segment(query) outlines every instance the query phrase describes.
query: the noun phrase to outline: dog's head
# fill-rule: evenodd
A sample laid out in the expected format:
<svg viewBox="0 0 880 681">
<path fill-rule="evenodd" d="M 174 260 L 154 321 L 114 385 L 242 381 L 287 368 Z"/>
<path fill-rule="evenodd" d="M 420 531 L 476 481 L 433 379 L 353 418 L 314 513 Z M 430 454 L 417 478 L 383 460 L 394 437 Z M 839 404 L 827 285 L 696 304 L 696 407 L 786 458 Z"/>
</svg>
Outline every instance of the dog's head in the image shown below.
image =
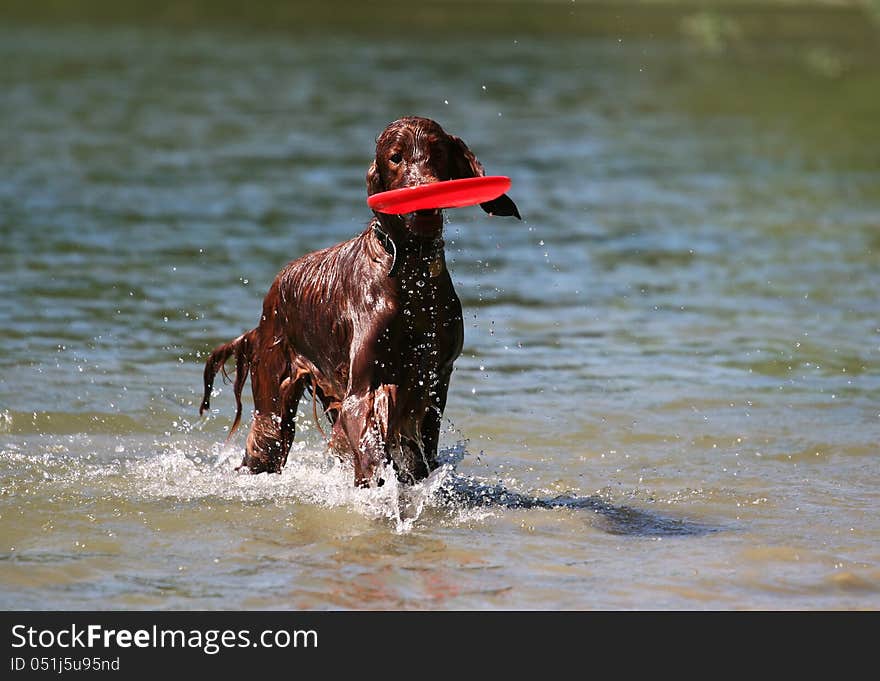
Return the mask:
<svg viewBox="0 0 880 681">
<path fill-rule="evenodd" d="M 455 179 L 481 176 L 485 174 L 483 167 L 461 138 L 446 133 L 440 125 L 431 119 L 419 117 L 405 117 L 390 123 L 377 139 L 375 158 L 367 173 L 368 196 L 385 191 Z M 401 217 L 407 230 L 422 237 L 437 237 L 442 233 L 443 221 L 442 211 L 437 209 L 417 211 Z M 492 215 L 521 217 L 514 203 L 506 194 L 480 205 L 484 211 Z"/>
</svg>

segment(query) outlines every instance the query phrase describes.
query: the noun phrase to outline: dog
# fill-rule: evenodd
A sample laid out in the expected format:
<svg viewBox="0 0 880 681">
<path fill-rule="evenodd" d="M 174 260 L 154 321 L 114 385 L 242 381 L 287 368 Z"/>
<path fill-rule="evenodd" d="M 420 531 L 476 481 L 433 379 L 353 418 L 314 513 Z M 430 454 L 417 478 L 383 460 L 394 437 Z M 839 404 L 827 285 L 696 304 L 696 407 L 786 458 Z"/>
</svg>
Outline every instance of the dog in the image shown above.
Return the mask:
<svg viewBox="0 0 880 681">
<path fill-rule="evenodd" d="M 462 308 L 445 263 L 442 210 L 436 209 L 398 215 L 376 212 L 363 233 L 345 242 L 303 256 L 287 264 L 275 278 L 264 300 L 259 325 L 213 350 L 204 367 L 204 393 L 199 414 L 208 410 L 215 376 L 232 356 L 236 363 L 234 389 L 236 412 L 230 438 L 241 421 L 241 392 L 250 373 L 255 408 L 240 471 L 281 473 L 294 437 L 297 406 L 306 389 L 312 394 L 314 415 L 320 429 L 317 402 L 332 425 L 328 445 L 337 456 L 352 463 L 356 486 L 384 483 L 376 473 L 381 464 L 391 464 L 401 483 L 417 483 L 437 467 L 437 448 L 452 369 L 464 343 Z M 462 139 L 447 133 L 432 119 L 410 116 L 391 122 L 376 140 L 375 157 L 365 176 L 368 194 L 485 174 L 482 166 Z M 520 218 L 516 204 L 505 194 L 480 205 L 487 214 Z"/>
</svg>

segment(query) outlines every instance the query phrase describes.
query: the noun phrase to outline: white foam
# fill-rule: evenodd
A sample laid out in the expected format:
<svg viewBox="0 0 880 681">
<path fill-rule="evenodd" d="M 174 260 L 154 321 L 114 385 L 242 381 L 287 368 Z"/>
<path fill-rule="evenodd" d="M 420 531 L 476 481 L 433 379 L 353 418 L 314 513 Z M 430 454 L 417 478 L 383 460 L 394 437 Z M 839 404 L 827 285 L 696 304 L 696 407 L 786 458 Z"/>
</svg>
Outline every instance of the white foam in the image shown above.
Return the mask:
<svg viewBox="0 0 880 681">
<path fill-rule="evenodd" d="M 295 443 L 281 474 L 249 475 L 234 471 L 241 459 L 241 445 L 211 444 L 187 435 L 171 441 L 137 442 L 114 440 L 113 446 L 103 447 L 104 443 L 79 441 L 51 447 L 52 452 L 28 453 L 10 447 L 3 451 L 1 458 L 14 465 L 20 476 L 24 465 L 36 479 L 71 490 L 86 482 L 98 487 L 97 493 L 123 497 L 132 501 L 164 499 L 192 502 L 214 499 L 248 502 L 304 503 L 328 507 L 342 507 L 370 518 L 391 521 L 395 532 L 409 533 L 430 509 L 443 509 L 455 521 L 473 520 L 493 514 L 485 509 L 449 507 L 440 493 L 445 485 L 451 485 L 456 476 L 452 461 L 460 460 L 463 453 L 454 449 L 441 452 L 442 465 L 421 482 L 410 485 L 399 483 L 393 471 L 383 467 L 376 474 L 386 481 L 382 486 L 355 487 L 353 469 L 319 446 L 306 442 Z"/>
<path fill-rule="evenodd" d="M 392 470 L 381 467 L 376 475 L 386 481 L 383 485 L 360 488 L 353 485 L 353 468 L 323 451 L 298 443 L 291 452 L 287 464 L 280 474 L 242 474 L 234 470 L 240 458 L 240 447 L 220 446 L 208 457 L 195 457 L 183 449 L 176 447 L 155 456 L 127 461 L 125 474 L 139 493 L 149 497 L 191 500 L 214 497 L 252 502 L 257 501 L 283 500 L 333 507 L 345 507 L 368 517 L 391 520 L 397 532 L 410 532 L 427 508 L 438 506 L 437 494 L 454 473 L 451 464 L 442 465 L 421 482 L 411 485 L 400 484 Z"/>
</svg>

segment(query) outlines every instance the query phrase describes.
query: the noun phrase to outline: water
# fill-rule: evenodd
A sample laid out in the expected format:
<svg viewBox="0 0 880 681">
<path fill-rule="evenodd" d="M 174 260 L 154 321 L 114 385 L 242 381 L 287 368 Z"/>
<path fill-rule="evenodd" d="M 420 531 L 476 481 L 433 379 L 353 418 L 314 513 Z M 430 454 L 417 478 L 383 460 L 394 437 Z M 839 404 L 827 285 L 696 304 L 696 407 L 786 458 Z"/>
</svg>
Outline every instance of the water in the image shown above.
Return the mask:
<svg viewBox="0 0 880 681">
<path fill-rule="evenodd" d="M 4 609 L 272 608 L 371 609 L 880 608 L 880 450 L 880 172 L 878 59 L 870 23 L 855 14 L 833 13 L 834 21 L 796 14 L 795 35 L 729 38 L 713 14 L 659 18 L 646 9 L 585 33 L 476 18 L 461 33 L 429 30 L 382 37 L 344 27 L 324 32 L 169 20 L 167 24 L 14 22 L 0 29 L 0 602 Z M 376 134 L 392 119 L 410 113 L 430 116 L 467 141 L 490 173 L 510 175 L 523 222 L 490 218 L 473 208 L 447 212 L 447 256 L 466 315 L 465 349 L 453 376 L 443 438 L 445 465 L 417 488 L 352 489 L 351 472 L 328 456 L 304 402 L 298 441 L 282 476 L 236 476 L 244 434 L 223 445 L 234 410 L 230 386 L 222 386 L 209 417 L 198 419 L 202 364 L 211 347 L 255 325 L 268 283 L 287 260 L 359 233 L 368 218 L 363 181 Z"/>
</svg>

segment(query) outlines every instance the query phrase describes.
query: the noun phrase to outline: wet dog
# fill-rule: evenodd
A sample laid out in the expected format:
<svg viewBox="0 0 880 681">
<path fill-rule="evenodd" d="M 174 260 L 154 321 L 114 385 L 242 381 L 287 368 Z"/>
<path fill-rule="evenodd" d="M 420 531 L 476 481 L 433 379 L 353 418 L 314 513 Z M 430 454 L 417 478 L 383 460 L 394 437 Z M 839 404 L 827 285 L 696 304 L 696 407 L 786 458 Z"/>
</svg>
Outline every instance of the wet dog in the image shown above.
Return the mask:
<svg viewBox="0 0 880 681">
<path fill-rule="evenodd" d="M 423 210 L 401 216 L 375 212 L 364 232 L 350 240 L 303 256 L 284 267 L 274 280 L 264 300 L 259 325 L 213 350 L 204 368 L 204 393 L 200 414 L 209 408 L 214 378 L 231 356 L 237 361 L 234 389 L 237 410 L 230 437 L 241 420 L 241 392 L 250 373 L 255 411 L 240 467 L 251 472 L 281 472 L 293 441 L 298 403 L 307 388 L 332 424 L 330 447 L 353 465 L 356 485 L 370 485 L 381 462 L 392 464 L 400 481 L 413 482 L 425 478 L 437 465 L 437 447 L 453 363 L 461 352 L 463 340 L 462 308 L 445 263 L 442 210 Z M 483 167 L 465 143 L 428 118 L 406 117 L 393 122 L 377 137 L 375 157 L 367 172 L 367 194 L 484 174 Z M 480 206 L 491 215 L 520 217 L 515 203 L 505 194 Z"/>
</svg>

